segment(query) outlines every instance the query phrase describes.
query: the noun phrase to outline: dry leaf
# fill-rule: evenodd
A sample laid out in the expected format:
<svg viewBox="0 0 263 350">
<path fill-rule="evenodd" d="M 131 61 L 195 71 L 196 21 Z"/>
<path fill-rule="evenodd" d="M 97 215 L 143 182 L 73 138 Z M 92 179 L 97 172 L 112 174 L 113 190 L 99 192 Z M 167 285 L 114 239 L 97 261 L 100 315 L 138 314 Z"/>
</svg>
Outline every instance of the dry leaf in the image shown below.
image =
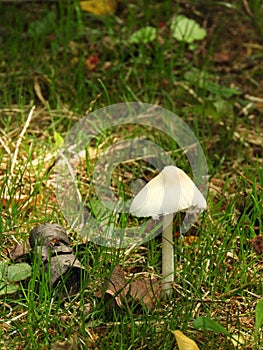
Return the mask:
<svg viewBox="0 0 263 350">
<path fill-rule="evenodd" d="M 158 298 L 160 297 L 161 291 L 160 282 L 155 279 L 152 280 L 150 279 L 146 280 L 137 280 L 130 283 L 130 288 L 129 293 L 132 298 L 136 301 L 137 301 L 146 306 L 149 310 L 153 310 L 156 305 Z"/>
<path fill-rule="evenodd" d="M 103 288 L 97 292 L 96 296 L 102 298 L 102 295 L 107 294 L 111 295 L 115 300 L 118 306 L 122 308 L 122 303 L 121 299 L 125 297 L 127 293 L 128 289 L 128 287 L 125 280 L 125 276 L 123 271 L 119 265 L 117 265 L 113 270 L 111 275 L 110 278 L 105 279 Z"/>
<path fill-rule="evenodd" d="M 191 339 L 184 335 L 181 331 L 177 330 L 176 331 L 172 331 L 176 339 L 179 349 L 180 350 L 199 350 L 199 348 L 195 342 Z"/>
<path fill-rule="evenodd" d="M 219 52 L 214 54 L 214 61 L 217 63 L 227 63 L 231 61 L 233 57 L 233 54 L 230 52 Z"/>
<path fill-rule="evenodd" d="M 14 249 L 11 251 L 10 256 L 11 259 L 15 260 L 29 253 L 28 246 L 29 248 L 29 241 L 25 242 L 23 242 L 16 245 Z"/>
<path fill-rule="evenodd" d="M 45 106 L 47 105 L 47 101 L 43 96 L 41 87 L 38 77 L 34 77 L 34 90 L 38 98 L 43 104 Z"/>
<path fill-rule="evenodd" d="M 125 298 L 126 301 L 128 295 L 134 301 L 146 306 L 149 310 L 153 310 L 161 293 L 161 287 L 159 281 L 156 279 L 141 280 L 131 281 L 128 283 L 126 282 L 124 272 L 118 264 L 112 272 L 110 278 L 106 278 L 104 282 L 103 286 L 96 294 L 97 297 L 102 298 L 102 296 L 105 296 L 107 301 L 107 295 L 113 297 L 116 303 L 120 307 L 122 307 L 122 302 Z"/>
<path fill-rule="evenodd" d="M 88 12 L 97 16 L 103 16 L 107 15 L 112 14 L 116 11 L 117 5 L 117 0 L 87 0 L 85 1 L 80 1 L 80 7 L 82 11 L 84 11 Z"/>
</svg>

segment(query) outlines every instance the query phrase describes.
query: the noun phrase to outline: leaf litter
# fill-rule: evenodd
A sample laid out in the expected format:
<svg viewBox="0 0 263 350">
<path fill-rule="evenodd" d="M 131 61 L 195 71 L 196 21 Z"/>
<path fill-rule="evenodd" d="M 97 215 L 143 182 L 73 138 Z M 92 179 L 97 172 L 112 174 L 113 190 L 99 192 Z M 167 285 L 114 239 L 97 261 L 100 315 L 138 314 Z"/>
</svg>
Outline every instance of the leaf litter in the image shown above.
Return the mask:
<svg viewBox="0 0 263 350">
<path fill-rule="evenodd" d="M 118 307 L 122 307 L 124 302 L 126 306 L 127 305 L 137 303 L 145 307 L 149 310 L 152 311 L 156 305 L 161 295 L 161 289 L 159 281 L 156 279 L 149 279 L 126 280 L 124 272 L 122 268 L 118 265 L 114 267 L 114 268 L 110 276 L 105 279 L 103 286 L 96 294 L 97 297 L 102 298 L 107 302 L 110 296 L 112 297 Z"/>
</svg>

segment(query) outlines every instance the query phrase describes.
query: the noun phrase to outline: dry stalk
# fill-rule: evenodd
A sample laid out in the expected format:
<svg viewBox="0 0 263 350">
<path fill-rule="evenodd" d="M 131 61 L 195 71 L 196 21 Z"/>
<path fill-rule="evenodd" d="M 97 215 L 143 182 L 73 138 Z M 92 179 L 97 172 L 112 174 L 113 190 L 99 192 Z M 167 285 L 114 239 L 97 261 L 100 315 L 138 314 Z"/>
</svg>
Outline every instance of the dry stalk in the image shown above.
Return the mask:
<svg viewBox="0 0 263 350">
<path fill-rule="evenodd" d="M 35 106 L 33 106 L 30 111 L 28 115 L 27 119 L 23 128 L 18 138 L 13 156 L 13 157 L 10 170 L 10 175 L 7 182 L 4 193 L 4 198 L 6 198 L 7 197 L 8 189 L 11 183 L 12 179 L 12 178 L 14 175 L 14 169 L 17 162 L 17 158 L 20 146 L 23 138 L 29 126 L 33 113 L 35 109 Z"/>
</svg>

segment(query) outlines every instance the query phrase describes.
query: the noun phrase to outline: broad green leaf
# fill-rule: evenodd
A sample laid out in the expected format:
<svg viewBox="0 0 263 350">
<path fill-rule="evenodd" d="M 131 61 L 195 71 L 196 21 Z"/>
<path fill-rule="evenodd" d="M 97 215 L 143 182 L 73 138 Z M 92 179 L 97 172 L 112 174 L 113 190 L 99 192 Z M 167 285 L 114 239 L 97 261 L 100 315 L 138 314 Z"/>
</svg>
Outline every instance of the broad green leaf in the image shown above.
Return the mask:
<svg viewBox="0 0 263 350">
<path fill-rule="evenodd" d="M 221 325 L 217 322 L 213 320 L 203 316 L 200 316 L 194 321 L 193 326 L 197 329 L 202 329 L 206 331 L 211 331 L 217 333 L 223 334 L 229 336 L 231 336 L 227 330 Z"/>
<path fill-rule="evenodd" d="M 58 133 L 55 131 L 54 133 L 54 137 L 57 148 L 60 148 L 63 144 L 64 140 L 62 136 Z"/>
<path fill-rule="evenodd" d="M 15 284 L 10 284 L 0 283 L 0 295 L 10 294 L 16 292 L 19 288 L 19 286 Z"/>
<path fill-rule="evenodd" d="M 0 282 L 5 279 L 6 279 L 7 269 L 7 263 L 5 262 L 1 262 L 0 265 Z"/>
<path fill-rule="evenodd" d="M 180 15 L 174 18 L 173 19 L 171 25 L 171 33 L 174 38 L 180 41 L 185 41 L 183 42 L 191 43 L 195 40 L 201 40 L 205 38 L 206 34 L 206 30 L 200 27 L 200 26 L 197 22 L 182 15 Z"/>
<path fill-rule="evenodd" d="M 132 34 L 129 40 L 130 43 L 136 43 L 134 44 L 142 43 L 146 44 L 151 42 L 155 40 L 157 35 L 157 31 L 156 28 L 149 26 L 147 26 L 137 31 Z"/>
<path fill-rule="evenodd" d="M 259 330 L 263 325 L 263 299 L 262 299 L 257 303 L 256 308 L 256 314 L 255 319 L 256 331 L 260 331 Z"/>
<path fill-rule="evenodd" d="M 26 263 L 17 263 L 19 264 L 10 265 L 8 268 L 8 281 L 13 282 L 15 282 L 23 280 L 31 276 L 31 271 L 32 269 L 30 265 Z"/>
<path fill-rule="evenodd" d="M 176 339 L 179 349 L 180 350 L 199 350 L 199 348 L 195 342 L 191 339 L 189 338 L 180 331 L 178 330 L 174 331 L 172 331 Z"/>
</svg>

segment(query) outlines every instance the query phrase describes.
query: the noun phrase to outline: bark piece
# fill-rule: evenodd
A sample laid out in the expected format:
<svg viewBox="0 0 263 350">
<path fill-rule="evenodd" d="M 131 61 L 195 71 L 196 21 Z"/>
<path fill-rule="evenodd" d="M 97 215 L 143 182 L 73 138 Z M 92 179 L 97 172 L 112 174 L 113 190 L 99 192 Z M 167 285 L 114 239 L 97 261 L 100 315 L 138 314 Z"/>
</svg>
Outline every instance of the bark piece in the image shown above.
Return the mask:
<svg viewBox="0 0 263 350">
<path fill-rule="evenodd" d="M 39 225 L 31 230 L 29 240 L 31 246 L 34 250 L 34 254 L 35 254 L 41 257 L 43 264 L 43 273 L 48 274 L 50 288 L 61 287 L 62 293 L 62 297 L 68 294 L 74 294 L 79 292 L 83 275 L 85 271 L 82 265 L 73 253 L 67 234 L 67 231 L 61 226 L 57 224 L 46 223 L 46 224 Z"/>
</svg>

